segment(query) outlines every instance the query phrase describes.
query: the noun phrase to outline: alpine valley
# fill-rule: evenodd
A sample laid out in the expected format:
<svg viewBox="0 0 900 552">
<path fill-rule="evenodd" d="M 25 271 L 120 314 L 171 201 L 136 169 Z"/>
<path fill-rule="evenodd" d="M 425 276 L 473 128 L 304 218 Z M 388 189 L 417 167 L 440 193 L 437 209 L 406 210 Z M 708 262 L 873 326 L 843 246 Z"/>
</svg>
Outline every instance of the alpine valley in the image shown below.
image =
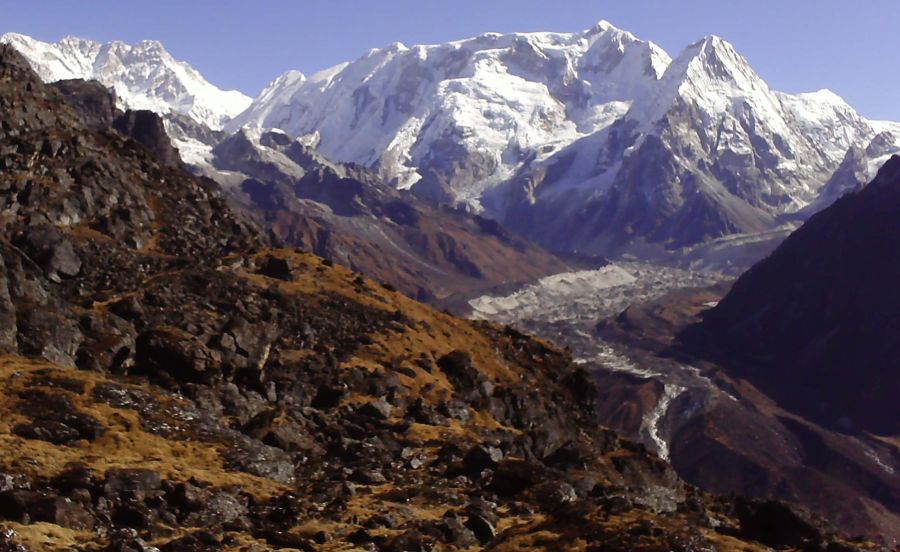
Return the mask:
<svg viewBox="0 0 900 552">
<path fill-rule="evenodd" d="M 155 41 L 104 44 L 71 36 L 52 44 L 11 32 L 0 37 L 0 223 L 6 230 L 0 249 L 0 372 L 8 390 L 0 401 L 0 525 L 2 550 L 464 550 L 890 550 L 900 545 L 900 294 L 900 123 L 868 120 L 828 89 L 793 95 L 772 90 L 727 40 L 706 36 L 672 57 L 657 45 L 603 21 L 581 33 L 486 34 L 445 44 L 388 47 L 311 75 L 288 70 L 254 98 L 218 88 Z"/>
</svg>

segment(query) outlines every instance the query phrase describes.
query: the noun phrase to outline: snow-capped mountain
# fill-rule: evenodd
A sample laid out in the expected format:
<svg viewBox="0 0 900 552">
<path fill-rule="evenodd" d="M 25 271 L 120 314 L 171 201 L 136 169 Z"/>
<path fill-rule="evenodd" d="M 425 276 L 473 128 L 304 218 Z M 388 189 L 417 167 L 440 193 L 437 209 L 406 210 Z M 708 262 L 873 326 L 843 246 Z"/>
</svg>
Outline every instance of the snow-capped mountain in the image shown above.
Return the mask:
<svg viewBox="0 0 900 552">
<path fill-rule="evenodd" d="M 862 118 L 840 98 L 827 90 L 794 96 L 772 90 L 730 43 L 712 35 L 689 46 L 674 61 L 659 47 L 603 22 L 583 33 L 490 34 L 441 45 L 406 47 L 399 43 L 308 77 L 294 70 L 276 80 L 226 128 L 278 128 L 294 136 L 312 136 L 325 157 L 370 167 L 396 186 L 436 200 L 464 204 L 487 213 L 553 249 L 608 253 L 643 242 L 670 248 L 694 244 L 724 235 L 772 230 L 787 218 L 830 203 L 818 195 L 852 148 L 867 150 L 879 132 L 888 132 L 881 142 L 893 145 L 896 127 L 883 128 Z M 862 179 L 875 175 L 867 163 Z"/>
<path fill-rule="evenodd" d="M 40 77 L 46 82 L 68 79 L 94 79 L 115 90 L 120 107 L 131 109 L 147 109 L 161 114 L 174 113 L 185 115 L 214 129 L 220 129 L 225 123 L 248 107 L 252 99 L 237 91 L 223 91 L 206 81 L 202 75 L 185 62 L 175 60 L 158 41 L 145 41 L 132 45 L 121 42 L 100 43 L 75 37 L 67 37 L 55 43 L 42 42 L 21 34 L 9 33 L 0 37 L 0 42 L 9 43 L 26 57 Z"/>
<path fill-rule="evenodd" d="M 307 78 L 298 72 L 289 72 L 272 83 L 254 102 L 252 106 L 227 126 L 231 131 L 245 125 L 281 129 L 295 136 L 319 132 L 319 150 L 327 157 L 374 168 L 400 188 L 412 188 L 434 198 L 477 205 L 484 190 L 511 177 L 525 162 L 545 156 L 579 138 L 605 127 L 623 115 L 632 101 L 651 95 L 670 58 L 657 46 L 603 22 L 583 33 L 485 34 L 475 38 L 441 45 L 407 47 L 399 43 L 370 53 L 355 62 L 340 65 Z"/>
<path fill-rule="evenodd" d="M 793 96 L 773 91 L 727 41 L 710 36 L 688 47 L 667 68 L 652 95 L 636 99 L 624 116 L 613 125 L 571 145 L 523 170 L 515 179 L 489 192 L 489 203 L 507 225 L 553 248 L 611 253 L 626 250 L 645 250 L 648 245 L 672 248 L 687 246 L 730 234 L 767 231 L 779 225 L 782 219 L 817 201 L 823 184 L 830 178 L 850 148 L 868 146 L 878 131 L 837 96 L 827 91 Z"/>
</svg>

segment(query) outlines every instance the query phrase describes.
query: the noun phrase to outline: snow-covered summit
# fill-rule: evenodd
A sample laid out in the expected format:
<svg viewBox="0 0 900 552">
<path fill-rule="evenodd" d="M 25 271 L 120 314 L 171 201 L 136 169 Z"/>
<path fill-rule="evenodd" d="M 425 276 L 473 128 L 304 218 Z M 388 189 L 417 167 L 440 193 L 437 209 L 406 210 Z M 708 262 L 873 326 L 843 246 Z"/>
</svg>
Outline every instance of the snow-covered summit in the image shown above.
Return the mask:
<svg viewBox="0 0 900 552">
<path fill-rule="evenodd" d="M 26 57 L 41 78 L 48 82 L 66 79 L 94 79 L 114 89 L 121 107 L 136 109 L 148 109 L 162 114 L 173 112 L 185 115 L 214 129 L 222 128 L 226 122 L 249 106 L 251 99 L 238 91 L 223 91 L 206 81 L 201 74 L 186 63 L 174 59 L 159 41 L 143 41 L 133 45 L 117 41 L 104 44 L 82 38 L 66 37 L 55 43 L 43 42 L 21 34 L 9 33 L 0 37 L 0 41 L 11 45 Z"/>
<path fill-rule="evenodd" d="M 445 44 L 406 46 L 398 43 L 383 49 L 374 49 L 355 61 L 303 78 L 296 72 L 285 74 L 264 90 L 249 109 L 226 126 L 233 131 L 245 125 L 266 128 L 281 128 L 296 137 L 319 131 L 319 150 L 329 158 L 370 166 L 403 189 L 418 183 L 439 198 L 476 204 L 483 189 L 508 178 L 530 159 L 549 153 L 606 126 L 622 115 L 634 99 L 650 95 L 671 59 L 661 48 L 603 22 L 582 33 L 489 33 Z"/>
<path fill-rule="evenodd" d="M 674 60 L 658 46 L 603 21 L 579 33 L 489 33 L 443 44 L 406 46 L 398 43 L 308 77 L 289 72 L 271 84 L 228 128 L 278 128 L 295 137 L 314 136 L 320 152 L 329 158 L 370 167 L 394 185 L 434 199 L 484 209 L 513 228 L 554 249 L 603 251 L 638 238 L 670 245 L 688 245 L 730 233 L 763 231 L 812 204 L 852 147 L 864 152 L 878 131 L 835 94 L 825 91 L 794 95 L 774 91 L 732 44 L 718 36 L 708 36 L 686 47 Z"/>
<path fill-rule="evenodd" d="M 768 86 L 750 66 L 746 59 L 741 56 L 730 43 L 717 36 L 709 36 L 687 47 L 668 67 L 661 79 L 656 94 L 646 102 L 637 102 L 631 110 L 641 118 L 654 123 L 671 110 L 676 101 L 693 102 L 706 113 L 720 113 L 728 110 L 735 101 L 747 100 L 760 103 L 756 107 L 771 111 L 777 109 L 778 100 Z"/>
<path fill-rule="evenodd" d="M 550 248 L 608 254 L 650 244 L 670 248 L 688 246 L 729 234 L 763 232 L 773 228 L 785 217 L 808 215 L 808 206 L 820 206 L 824 187 L 851 150 L 862 152 L 854 156 L 857 175 L 866 172 L 867 163 L 881 158 L 894 142 L 884 137 L 887 148 L 869 147 L 879 131 L 835 94 L 826 90 L 797 96 L 774 91 L 728 41 L 711 35 L 686 47 L 667 67 L 649 94 L 635 97 L 627 111 L 615 123 L 534 162 L 513 179 L 487 192 L 486 202 L 506 225 Z M 831 189 L 846 190 L 858 182 L 844 178 Z"/>
</svg>

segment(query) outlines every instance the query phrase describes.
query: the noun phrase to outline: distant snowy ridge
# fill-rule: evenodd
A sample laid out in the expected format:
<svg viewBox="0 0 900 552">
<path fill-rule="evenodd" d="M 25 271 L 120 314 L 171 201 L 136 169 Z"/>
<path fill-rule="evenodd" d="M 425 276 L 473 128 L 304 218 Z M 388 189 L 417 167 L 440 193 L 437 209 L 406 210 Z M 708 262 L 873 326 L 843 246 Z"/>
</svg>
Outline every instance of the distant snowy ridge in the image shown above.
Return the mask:
<svg viewBox="0 0 900 552">
<path fill-rule="evenodd" d="M 215 88 L 187 64 L 174 60 L 158 42 L 104 44 L 69 37 L 51 45 L 12 33 L 1 37 L 22 51 L 45 80 L 92 77 L 115 89 L 123 106 L 185 115 L 197 122 L 232 133 L 246 127 L 256 131 L 277 129 L 304 142 L 335 162 L 357 164 L 375 171 L 386 183 L 436 202 L 464 205 L 553 250 L 613 256 L 629 253 L 645 260 L 733 235 L 765 234 L 822 209 L 848 191 L 862 187 L 889 156 L 900 151 L 900 124 L 865 120 L 841 98 L 828 90 L 794 95 L 772 90 L 728 41 L 712 35 L 687 46 L 674 60 L 656 45 L 603 21 L 583 33 L 490 33 L 444 44 L 411 46 L 396 43 L 312 75 L 290 70 L 271 82 L 255 99 Z M 166 126 L 187 162 L 208 165 L 216 137 L 174 127 L 170 119 Z"/>
<path fill-rule="evenodd" d="M 246 109 L 253 100 L 239 91 L 224 91 L 207 82 L 200 73 L 184 62 L 175 60 L 158 41 L 144 41 L 131 45 L 118 41 L 104 44 L 75 37 L 67 37 L 55 43 L 42 42 L 21 34 L 9 33 L 0 37 L 1 42 L 10 44 L 26 57 L 40 77 L 47 82 L 68 79 L 96 80 L 115 90 L 120 108 L 145 109 L 164 114 L 172 112 L 182 114 L 213 129 L 221 129 L 226 122 Z"/>
</svg>

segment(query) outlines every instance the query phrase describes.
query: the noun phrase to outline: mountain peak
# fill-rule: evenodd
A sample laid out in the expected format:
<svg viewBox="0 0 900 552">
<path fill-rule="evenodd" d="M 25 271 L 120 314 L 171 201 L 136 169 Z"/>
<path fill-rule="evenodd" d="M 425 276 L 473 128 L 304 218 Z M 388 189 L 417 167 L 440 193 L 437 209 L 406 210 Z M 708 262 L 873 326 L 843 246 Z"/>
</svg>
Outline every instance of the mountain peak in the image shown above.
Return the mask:
<svg viewBox="0 0 900 552">
<path fill-rule="evenodd" d="M 724 78 L 732 77 L 731 72 L 736 69 L 741 73 L 745 72 L 742 66 L 748 66 L 746 61 L 736 50 L 732 44 L 716 35 L 709 35 L 686 47 L 673 61 L 669 68 L 669 77 L 682 76 L 692 70 L 709 73 L 711 77 Z"/>
<path fill-rule="evenodd" d="M 707 35 L 689 46 L 688 48 L 694 48 L 694 47 L 707 50 L 714 50 L 724 48 L 729 48 L 733 49 L 733 47 L 729 42 L 718 35 L 713 34 Z"/>
<path fill-rule="evenodd" d="M 108 55 L 113 55 L 124 61 L 124 58 L 129 58 L 151 60 L 156 60 L 162 63 L 167 63 L 171 64 L 180 63 L 174 59 L 161 42 L 154 40 L 143 40 L 134 44 L 130 44 L 122 41 L 114 41 L 100 46 L 101 51 Z"/>
<path fill-rule="evenodd" d="M 699 60 L 707 69 L 711 69 L 720 74 L 717 76 L 725 76 L 723 70 L 728 71 L 736 69 L 743 73 L 745 68 L 749 68 L 747 61 L 739 54 L 731 43 L 716 35 L 709 35 L 688 46 L 674 62 L 690 63 L 695 60 Z"/>
<path fill-rule="evenodd" d="M 43 42 L 22 34 L 6 33 L 0 40 L 13 45 L 29 62 L 44 82 L 68 79 L 96 80 L 108 87 L 114 88 L 121 107 L 131 109 L 148 109 L 161 114 L 172 112 L 180 113 L 214 129 L 220 129 L 225 122 L 248 107 L 252 99 L 236 91 L 223 91 L 208 82 L 188 64 L 174 59 L 160 41 L 144 40 L 133 45 L 118 40 L 103 44 L 75 36 L 68 36 L 55 43 Z"/>
<path fill-rule="evenodd" d="M 295 82 L 306 80 L 306 75 L 301 71 L 292 69 L 285 72 L 269 84 L 266 88 L 269 88 Z"/>
<path fill-rule="evenodd" d="M 845 107 L 850 108 L 849 104 L 841 96 L 829 89 L 824 88 L 817 91 L 805 93 L 797 94 L 798 98 L 817 101 L 823 104 L 844 108 Z"/>
<path fill-rule="evenodd" d="M 696 103 L 710 113 L 721 112 L 733 98 L 749 95 L 771 95 L 770 89 L 729 42 L 715 35 L 710 35 L 690 45 L 668 66 L 662 80 L 659 92 L 650 105 L 638 104 L 634 110 L 648 116 L 650 121 L 656 121 L 667 112 L 677 97 Z"/>
<path fill-rule="evenodd" d="M 5 43 L 9 43 L 13 44 L 17 42 L 34 42 L 36 40 L 26 35 L 14 32 L 7 32 L 0 36 L 0 42 Z"/>
<path fill-rule="evenodd" d="M 607 32 L 611 30 L 620 30 L 608 21 L 604 19 L 600 21 L 587 31 L 588 34 L 592 33 L 596 33 Z"/>
<path fill-rule="evenodd" d="M 80 37 L 73 35 L 67 35 L 55 43 L 56 46 L 73 48 L 84 51 L 89 51 L 98 49 L 101 45 L 101 44 L 91 39 Z"/>
<path fill-rule="evenodd" d="M 649 43 L 640 39 L 632 33 L 617 27 L 606 20 L 601 20 L 595 25 L 581 34 L 581 36 L 591 41 L 597 40 L 598 38 L 607 37 L 611 40 L 623 43 L 634 43 L 632 42 Z"/>
<path fill-rule="evenodd" d="M 170 55 L 169 53 L 161 42 L 156 40 L 151 40 L 143 40 L 134 45 L 134 49 L 139 51 L 152 52 L 161 54 Z"/>
<path fill-rule="evenodd" d="M 405 51 L 409 49 L 403 42 L 397 41 L 391 44 L 387 49 L 387 51 L 392 52 L 401 52 Z"/>
</svg>

